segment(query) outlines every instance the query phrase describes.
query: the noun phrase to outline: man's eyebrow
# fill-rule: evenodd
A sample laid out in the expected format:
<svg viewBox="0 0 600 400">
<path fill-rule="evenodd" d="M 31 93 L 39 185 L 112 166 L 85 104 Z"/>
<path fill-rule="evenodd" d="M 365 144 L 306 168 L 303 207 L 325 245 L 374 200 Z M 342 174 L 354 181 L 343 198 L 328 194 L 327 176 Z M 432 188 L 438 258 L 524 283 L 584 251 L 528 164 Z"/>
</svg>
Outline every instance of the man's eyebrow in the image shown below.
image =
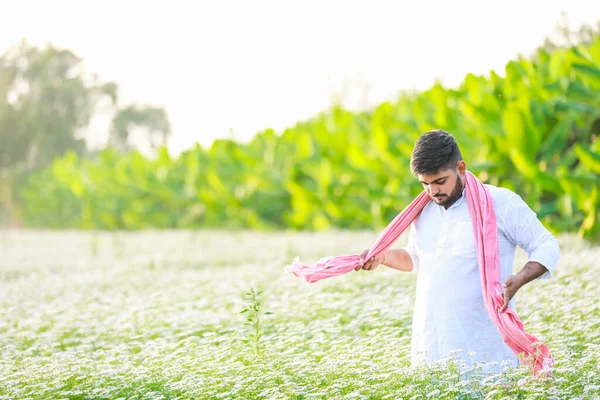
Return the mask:
<svg viewBox="0 0 600 400">
<path fill-rule="evenodd" d="M 436 183 L 441 180 L 446 179 L 449 177 L 447 176 L 443 176 L 445 177 L 441 177 L 433 181 L 432 182 L 432 183 Z M 427 182 L 421 181 L 419 182 L 427 184 Z"/>
</svg>

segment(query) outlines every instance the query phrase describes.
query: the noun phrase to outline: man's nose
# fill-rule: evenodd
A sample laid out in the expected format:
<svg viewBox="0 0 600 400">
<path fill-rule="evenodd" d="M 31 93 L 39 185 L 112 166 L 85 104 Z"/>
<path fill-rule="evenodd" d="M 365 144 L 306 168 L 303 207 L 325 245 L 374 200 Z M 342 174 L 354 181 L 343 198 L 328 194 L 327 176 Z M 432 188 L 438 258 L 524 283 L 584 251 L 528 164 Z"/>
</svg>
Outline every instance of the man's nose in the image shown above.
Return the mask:
<svg viewBox="0 0 600 400">
<path fill-rule="evenodd" d="M 430 192 L 432 196 L 434 196 L 439 193 L 439 189 L 438 187 L 434 185 L 430 185 Z"/>
</svg>

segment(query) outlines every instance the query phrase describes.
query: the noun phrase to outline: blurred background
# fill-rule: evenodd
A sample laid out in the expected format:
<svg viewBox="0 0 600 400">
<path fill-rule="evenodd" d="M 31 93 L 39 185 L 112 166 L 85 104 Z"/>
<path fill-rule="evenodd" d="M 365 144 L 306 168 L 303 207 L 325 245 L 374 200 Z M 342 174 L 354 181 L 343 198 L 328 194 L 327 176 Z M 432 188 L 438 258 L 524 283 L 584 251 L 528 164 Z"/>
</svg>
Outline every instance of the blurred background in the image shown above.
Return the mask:
<svg viewBox="0 0 600 400">
<path fill-rule="evenodd" d="M 507 187 L 520 194 L 554 233 L 571 232 L 592 240 L 599 239 L 600 194 L 600 3 L 591 1 L 505 2 L 477 1 L 431 2 L 353 1 L 287 2 L 277 1 L 161 2 L 5 1 L 0 32 L 0 226 L 13 228 L 104 230 L 179 229 L 202 228 L 272 230 L 382 229 L 423 189 L 409 171 L 410 152 L 419 135 L 431 129 L 444 129 L 456 136 L 469 168 L 484 182 Z"/>
</svg>

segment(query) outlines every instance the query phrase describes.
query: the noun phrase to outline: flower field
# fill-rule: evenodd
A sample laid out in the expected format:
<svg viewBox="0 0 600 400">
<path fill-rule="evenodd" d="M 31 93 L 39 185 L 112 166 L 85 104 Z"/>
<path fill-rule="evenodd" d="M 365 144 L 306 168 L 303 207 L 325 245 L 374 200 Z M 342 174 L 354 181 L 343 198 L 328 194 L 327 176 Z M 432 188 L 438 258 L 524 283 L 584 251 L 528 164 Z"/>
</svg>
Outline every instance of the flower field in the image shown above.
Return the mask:
<svg viewBox="0 0 600 400">
<path fill-rule="evenodd" d="M 573 236 L 560 236 L 562 258 L 552 279 L 532 282 L 517 292 L 516 309 L 527 330 L 548 345 L 556 361 L 552 380 L 533 380 L 524 368 L 508 369 L 501 376 L 484 376 L 477 366 L 469 372 L 471 379 L 461 379 L 455 360 L 443 360 L 429 367 L 410 368 L 410 334 L 416 275 L 381 267 L 309 284 L 283 272 L 295 256 L 311 263 L 324 256 L 358 253 L 375 242 L 378 232 L 333 231 L 314 233 L 273 233 L 175 230 L 134 232 L 0 231 L 0 399 L 424 399 L 431 398 L 462 399 L 481 398 L 600 399 L 600 250 Z M 519 250 L 515 265 L 516 271 L 526 262 L 526 255 Z M 402 246 L 404 236 L 393 247 Z"/>
</svg>

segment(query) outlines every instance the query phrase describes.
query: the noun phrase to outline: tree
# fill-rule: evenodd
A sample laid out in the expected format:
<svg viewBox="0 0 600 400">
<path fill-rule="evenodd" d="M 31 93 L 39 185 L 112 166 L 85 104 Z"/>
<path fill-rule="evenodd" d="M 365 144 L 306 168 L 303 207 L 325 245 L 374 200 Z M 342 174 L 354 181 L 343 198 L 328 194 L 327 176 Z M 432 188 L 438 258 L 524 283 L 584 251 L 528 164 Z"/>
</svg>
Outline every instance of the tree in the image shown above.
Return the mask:
<svg viewBox="0 0 600 400">
<path fill-rule="evenodd" d="M 170 124 L 165 110 L 160 107 L 129 105 L 121 108 L 119 104 L 119 87 L 115 82 L 101 83 L 95 75 L 88 75 L 83 72 L 82 59 L 69 50 L 59 49 L 51 45 L 41 49 L 31 46 L 24 41 L 0 56 L 0 172 L 5 169 L 28 171 L 49 165 L 53 159 L 70 150 L 82 156 L 87 154 L 87 131 L 91 120 L 102 104 L 109 104 L 102 109 L 113 115 L 112 127 L 107 145 L 113 145 L 129 151 L 132 147 L 128 140 L 134 130 L 142 131 L 144 140 L 153 148 L 165 143 L 170 131 Z"/>
<path fill-rule="evenodd" d="M 156 107 L 129 105 L 123 108 L 119 107 L 119 86 L 113 82 L 101 83 L 95 75 L 84 74 L 82 59 L 69 50 L 57 48 L 51 45 L 41 48 L 36 48 L 23 41 L 0 56 L 0 221 L 14 219 L 13 194 L 15 186 L 25 181 L 31 171 L 50 165 L 55 158 L 63 155 L 68 151 L 73 151 L 79 156 L 90 156 L 87 147 L 88 128 L 93 117 L 97 112 L 102 111 L 114 116 L 110 138 L 107 144 L 130 150 L 128 139 L 134 129 L 140 130 L 145 134 L 144 138 L 153 149 L 165 141 L 170 132 L 170 126 L 165 109 Z"/>
<path fill-rule="evenodd" d="M 171 132 L 170 124 L 165 109 L 146 105 L 142 106 L 130 105 L 119 110 L 112 121 L 109 144 L 114 147 L 122 151 L 127 151 L 135 146 L 131 142 L 133 132 L 137 130 L 143 132 L 143 136 L 148 142 L 150 149 L 153 150 L 162 145 L 166 145 L 166 141 Z"/>
<path fill-rule="evenodd" d="M 98 102 L 107 97 L 114 103 L 116 99 L 117 86 L 113 83 L 100 84 L 95 76 L 87 77 L 83 73 L 82 60 L 70 51 L 48 46 L 42 50 L 23 43 L 10 49 L 0 57 L 0 168 L 6 168 L 30 170 L 48 165 L 54 158 L 63 154 L 68 150 L 72 150 L 81 155 L 86 152 L 85 129 L 88 125 Z"/>
</svg>

